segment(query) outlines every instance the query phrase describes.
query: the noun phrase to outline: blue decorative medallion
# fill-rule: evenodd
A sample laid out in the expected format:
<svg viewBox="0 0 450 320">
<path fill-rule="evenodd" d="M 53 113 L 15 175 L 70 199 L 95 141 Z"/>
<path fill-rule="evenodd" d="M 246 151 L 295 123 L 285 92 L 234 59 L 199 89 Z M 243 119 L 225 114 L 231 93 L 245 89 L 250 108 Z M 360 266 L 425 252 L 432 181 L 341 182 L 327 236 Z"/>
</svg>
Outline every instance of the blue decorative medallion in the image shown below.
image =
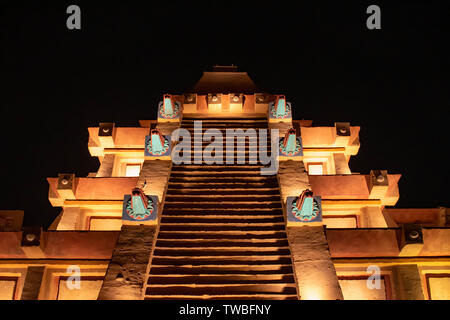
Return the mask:
<svg viewBox="0 0 450 320">
<path fill-rule="evenodd" d="M 127 201 L 126 210 L 128 216 L 134 220 L 144 220 L 151 216 L 152 213 L 154 209 L 153 202 L 151 199 L 148 199 L 147 205 L 145 209 L 144 207 L 143 210 L 135 210 L 132 205 L 133 197 L 132 197 Z"/>
<path fill-rule="evenodd" d="M 157 214 L 157 196 L 149 196 L 145 195 L 141 189 L 136 188 L 132 190 L 132 195 L 125 195 L 123 205 L 123 210 L 122 219 L 129 221 L 149 221 L 156 220 Z"/>
<path fill-rule="evenodd" d="M 303 223 L 322 222 L 321 196 L 314 196 L 310 190 L 306 190 L 298 197 L 287 197 L 286 206 L 287 214 L 287 218 L 288 222 L 299 222 Z"/>
<path fill-rule="evenodd" d="M 152 130 L 150 136 L 146 136 L 145 143 L 145 156 L 149 157 L 153 157 L 170 156 L 171 150 L 171 141 L 170 136 L 164 136 L 156 129 Z"/>
<path fill-rule="evenodd" d="M 180 109 L 181 109 L 180 103 L 176 102 L 174 102 L 173 108 L 173 112 L 171 113 L 166 113 L 164 108 L 163 107 L 163 102 L 160 102 L 159 107 L 159 117 L 165 119 L 174 119 L 178 117 L 180 113 Z"/>
<path fill-rule="evenodd" d="M 275 103 L 271 103 L 270 106 L 270 113 L 271 117 L 277 119 L 281 119 L 290 118 L 291 110 L 291 106 L 288 102 L 285 107 L 284 112 L 277 112 L 278 109 L 276 108 Z"/>
<path fill-rule="evenodd" d="M 273 120 L 279 119 L 278 120 L 288 119 L 292 118 L 291 105 L 288 101 L 287 103 L 284 95 L 278 95 L 275 102 L 270 102 L 268 108 L 269 106 L 269 118 Z"/>
<path fill-rule="evenodd" d="M 318 216 L 319 212 L 320 211 L 318 202 L 312 197 L 305 199 L 303 205 L 300 209 L 297 206 L 296 201 L 293 201 L 291 205 L 292 207 L 292 214 L 299 220 L 303 222 L 309 222 L 313 220 Z"/>
<path fill-rule="evenodd" d="M 165 136 L 163 144 L 154 139 L 150 139 L 147 141 L 146 150 L 150 156 L 151 155 L 157 156 L 165 154 L 169 148 L 170 144 L 170 141 Z"/>
<path fill-rule="evenodd" d="M 303 155 L 302 148 L 302 142 L 300 137 L 296 137 L 295 140 L 295 146 L 291 147 L 289 144 L 285 144 L 285 138 L 283 137 L 284 138 L 280 138 L 279 145 L 279 151 L 280 155 L 287 156 L 299 156 Z"/>
<path fill-rule="evenodd" d="M 160 101 L 158 107 L 158 119 L 174 120 L 178 118 L 179 118 L 181 111 L 181 105 L 179 102 L 175 102 L 172 96 L 172 95 L 167 94 L 163 96 L 163 101 Z"/>
</svg>

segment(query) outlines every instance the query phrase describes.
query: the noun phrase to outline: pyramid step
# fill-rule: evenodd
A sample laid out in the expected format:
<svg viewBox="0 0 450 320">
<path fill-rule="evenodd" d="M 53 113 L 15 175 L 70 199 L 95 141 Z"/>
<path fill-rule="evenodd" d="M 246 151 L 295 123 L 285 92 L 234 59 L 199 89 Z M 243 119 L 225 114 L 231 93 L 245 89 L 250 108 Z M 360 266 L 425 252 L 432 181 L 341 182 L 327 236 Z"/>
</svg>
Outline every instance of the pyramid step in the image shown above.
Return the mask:
<svg viewBox="0 0 450 320">
<path fill-rule="evenodd" d="M 157 294 L 194 294 L 198 295 L 209 294 L 243 294 L 266 293 L 275 293 L 296 294 L 296 289 L 295 284 L 291 283 L 261 284 L 255 283 L 253 284 L 204 284 L 198 285 L 194 284 L 188 285 L 168 285 L 152 284 L 147 286 L 146 295 Z"/>
<path fill-rule="evenodd" d="M 269 127 L 265 124 L 250 124 L 246 125 L 238 124 L 229 124 L 219 125 L 213 124 L 211 125 L 206 125 L 198 126 L 190 125 L 182 126 L 181 128 L 186 130 L 191 133 L 198 133 L 202 132 L 203 133 L 207 132 L 214 135 L 216 132 L 216 130 L 220 131 L 225 138 L 227 134 L 227 130 L 233 130 L 229 134 L 237 135 L 240 131 L 238 130 L 243 130 L 243 135 L 253 135 L 253 131 L 259 136 L 259 130 L 262 129 L 268 131 Z"/>
<path fill-rule="evenodd" d="M 242 274 L 242 273 L 259 275 L 264 274 L 292 274 L 293 272 L 292 266 L 289 264 L 255 265 L 206 265 L 197 266 L 193 265 L 153 265 L 150 271 L 150 274 L 155 275 L 182 274 L 180 275 L 219 274 L 227 275 L 238 274 Z"/>
<path fill-rule="evenodd" d="M 250 140 L 246 140 L 245 143 L 239 142 L 235 140 L 233 144 L 233 149 L 234 151 L 243 149 L 246 150 L 252 149 L 258 151 L 260 147 L 265 146 L 265 150 L 270 150 L 271 145 L 271 141 L 267 139 L 267 143 L 264 143 L 258 139 L 251 144 L 252 147 L 250 149 Z M 211 146 L 208 149 L 214 150 L 216 146 L 215 144 L 211 144 L 216 140 L 208 141 L 196 139 L 192 139 L 190 145 L 192 150 L 186 150 L 194 152 L 198 151 L 196 148 L 200 149 L 200 145 L 203 151 L 207 146 Z M 226 141 L 227 140 L 223 140 L 223 143 L 220 143 L 217 147 L 222 145 L 222 150 L 225 155 L 228 145 Z"/>
<path fill-rule="evenodd" d="M 259 171 L 262 166 L 263 165 L 229 165 L 223 164 L 225 165 L 211 165 L 207 166 L 199 165 L 174 165 L 172 168 L 172 172 L 184 171 L 188 171 L 192 170 L 197 171 L 213 171 L 217 172 L 226 171 L 255 171 L 259 172 Z"/>
<path fill-rule="evenodd" d="M 176 171 L 171 173 L 171 177 L 198 177 L 196 176 L 203 177 L 240 177 L 245 176 L 243 177 L 248 177 L 253 176 L 258 177 L 262 176 L 260 170 L 255 170 L 253 171 L 234 171 L 230 172 L 222 171 L 224 172 L 210 171 Z"/>
<path fill-rule="evenodd" d="M 206 216 L 208 217 L 200 216 L 195 216 L 192 215 L 188 216 L 163 216 L 161 220 L 162 223 L 167 223 L 174 224 L 172 223 L 181 224 L 185 223 L 190 224 L 215 224 L 219 223 L 234 224 L 239 223 L 237 224 L 247 223 L 251 224 L 256 223 L 277 223 L 284 222 L 284 217 L 280 215 L 278 216 L 239 216 L 235 217 L 231 216 L 226 217 L 222 216 Z"/>
<path fill-rule="evenodd" d="M 198 119 L 196 124 L 194 121 L 190 121 L 182 122 L 181 127 L 184 128 L 192 128 L 196 127 L 209 128 L 220 127 L 218 128 L 225 127 L 223 128 L 232 127 L 237 127 L 235 128 L 244 127 L 268 127 L 267 119 L 266 121 L 250 121 L 246 122 L 238 121 L 211 121 L 201 120 L 201 122 L 200 123 Z"/>
<path fill-rule="evenodd" d="M 207 126 L 211 127 L 215 125 L 231 126 L 235 126 L 246 125 L 246 126 L 253 125 L 262 125 L 266 124 L 267 126 L 268 122 L 267 119 L 255 120 L 250 120 L 244 121 L 236 119 L 234 120 L 210 120 L 205 119 L 199 120 L 186 120 L 186 122 L 183 118 L 182 125 L 183 127 L 190 126 L 194 126 L 194 122 L 197 122 L 197 126 L 200 120 L 203 127 Z"/>
<path fill-rule="evenodd" d="M 181 181 L 175 182 L 169 181 L 168 188 L 174 189 L 175 188 L 181 189 L 185 188 L 204 189 L 233 189 L 254 188 L 262 189 L 278 187 L 277 181 L 267 181 L 257 182 L 239 183 L 227 181 L 223 182 L 215 182 L 212 180 L 207 181 L 195 182 L 187 182 Z"/>
<path fill-rule="evenodd" d="M 189 148 L 183 151 L 193 154 L 204 153 L 206 147 L 210 146 L 207 150 L 213 154 L 217 151 L 221 150 L 224 155 L 228 154 L 227 153 L 227 147 L 230 154 L 235 154 L 239 151 L 244 151 L 248 153 L 250 151 L 253 153 L 257 153 L 260 151 L 266 151 L 270 153 L 271 146 L 270 141 L 266 144 L 264 144 L 266 148 L 262 148 L 263 145 L 260 145 L 259 142 L 255 144 L 250 147 L 249 143 L 245 143 L 244 145 L 234 143 L 233 148 L 228 147 L 225 141 L 217 146 L 209 141 L 204 141 L 200 142 L 200 141 L 196 144 L 196 140 L 192 140 Z"/>
<path fill-rule="evenodd" d="M 174 231 L 170 231 L 160 230 L 158 235 L 158 239 L 287 239 L 286 231 L 263 230 L 242 232 L 242 231 L 231 230 L 218 232 L 215 230 L 203 230 L 199 232 L 192 233 L 192 231 L 181 230 Z"/>
<path fill-rule="evenodd" d="M 290 255 L 290 251 L 288 247 L 281 247 L 277 248 L 271 247 L 249 247 L 245 248 L 237 247 L 221 247 L 199 248 L 187 248 L 179 247 L 181 248 L 165 247 L 156 247 L 153 254 L 157 256 L 175 257 L 179 256 L 192 257 L 215 256 L 231 256 L 244 255 L 261 256 L 284 255 Z"/>
<path fill-rule="evenodd" d="M 185 117 L 184 115 L 182 122 L 183 123 L 188 123 L 196 121 L 201 120 L 207 123 L 210 122 L 240 122 L 244 123 L 251 122 L 268 122 L 267 117 L 263 117 L 259 116 L 241 118 L 237 117 L 209 117 L 205 118 L 189 117 Z"/>
<path fill-rule="evenodd" d="M 216 137 L 221 135 L 224 141 L 228 139 L 234 139 L 234 141 L 243 140 L 250 140 L 255 139 L 255 135 L 260 141 L 259 136 L 260 136 L 266 141 L 271 141 L 271 136 L 268 127 L 263 126 L 257 127 L 252 126 L 246 127 L 239 127 L 234 126 L 230 127 L 213 127 L 207 128 L 195 129 L 192 127 L 181 128 L 188 132 L 191 137 L 191 140 L 203 141 L 206 139 L 215 141 Z M 262 135 L 260 132 L 261 128 L 263 131 Z M 231 129 L 233 131 L 226 132 Z M 238 131 L 240 130 L 244 132 Z"/>
<path fill-rule="evenodd" d="M 213 178 L 215 183 L 219 182 L 226 183 L 237 183 L 254 182 L 273 183 L 277 182 L 276 178 L 272 176 L 264 176 L 258 175 L 260 176 L 240 177 L 239 178 L 233 177 L 227 177 L 217 176 Z M 174 177 L 170 176 L 169 182 L 196 182 L 211 183 L 211 177 L 186 177 L 188 176 L 180 177 Z"/>
<path fill-rule="evenodd" d="M 285 227 L 284 223 L 270 224 L 265 225 L 261 224 L 256 225 L 254 224 L 197 224 L 190 225 L 184 224 L 169 224 L 165 223 L 160 225 L 160 231 L 188 231 L 192 232 L 196 231 L 218 231 L 222 232 L 227 231 L 237 231 L 241 232 L 246 231 L 272 231 L 285 230 Z"/>
<path fill-rule="evenodd" d="M 206 295 L 153 295 L 145 296 L 144 300 L 298 300 L 297 295 L 291 294 L 238 294 Z"/>
<path fill-rule="evenodd" d="M 256 194 L 242 195 L 228 195 L 224 194 L 218 195 L 194 195 L 187 197 L 184 195 L 169 195 L 171 194 L 165 196 L 165 202 L 171 202 L 169 203 L 177 202 L 181 202 L 188 203 L 193 202 L 204 203 L 210 202 L 214 200 L 217 202 L 233 202 L 237 203 L 248 202 L 273 202 L 280 201 L 280 195 L 260 195 Z M 250 198 L 253 201 L 249 201 Z"/>
<path fill-rule="evenodd" d="M 199 151 L 198 149 L 204 150 L 206 147 L 211 146 L 207 149 L 212 151 L 215 150 L 221 146 L 223 153 L 226 154 L 227 148 L 233 147 L 230 151 L 245 150 L 250 150 L 258 151 L 260 147 L 265 147 L 265 150 L 269 150 L 271 146 L 271 142 L 269 139 L 265 142 L 260 140 L 261 139 L 255 140 L 251 143 L 249 143 L 253 140 L 248 140 L 243 143 L 241 141 L 243 140 L 235 140 L 234 143 L 229 142 L 231 146 L 229 147 L 227 142 L 224 137 L 223 142 L 218 141 L 219 144 L 216 146 L 215 140 L 210 141 L 208 140 L 192 139 L 190 144 L 191 148 L 185 151 L 195 152 Z"/>
<path fill-rule="evenodd" d="M 204 126 L 225 125 L 233 125 L 237 126 L 242 125 L 262 125 L 266 124 L 267 126 L 268 122 L 267 119 L 244 120 L 234 119 L 221 120 L 219 119 L 215 120 L 211 119 L 189 119 L 187 120 L 183 119 L 181 126 L 184 127 L 189 126 L 193 126 L 195 122 L 199 123 L 197 122 L 201 121 L 201 125 Z"/>
<path fill-rule="evenodd" d="M 263 208 L 256 209 L 252 208 L 234 209 L 235 208 L 224 209 L 208 208 L 210 209 L 200 208 L 176 209 L 172 209 L 165 207 L 163 211 L 163 217 L 172 216 L 210 216 L 230 216 L 228 217 L 237 216 L 276 216 L 283 215 L 282 208 L 277 209 Z"/>
<path fill-rule="evenodd" d="M 264 152 L 245 150 L 239 152 L 235 150 L 227 154 L 225 150 L 221 153 L 213 151 L 208 151 L 208 154 L 204 148 L 199 151 L 187 151 L 178 153 L 182 158 L 185 163 L 189 158 L 192 164 L 196 162 L 196 161 L 203 160 L 206 165 L 234 164 L 241 165 L 249 164 L 251 161 L 255 164 L 259 162 L 262 156 L 271 157 L 272 153 L 270 151 Z"/>
<path fill-rule="evenodd" d="M 204 126 L 195 128 L 194 126 L 186 126 L 181 128 L 186 130 L 190 132 L 191 134 L 196 133 L 204 133 L 208 131 L 211 132 L 211 129 L 220 131 L 225 137 L 229 129 L 234 131 L 229 133 L 235 135 L 240 132 L 237 130 L 243 130 L 244 135 L 249 135 L 253 134 L 252 128 L 255 132 L 257 136 L 259 133 L 259 129 L 263 129 L 268 131 L 269 129 L 267 125 L 251 125 L 243 126 L 236 124 L 237 125 L 221 126 Z M 250 128 L 250 132 L 248 131 Z"/>
<path fill-rule="evenodd" d="M 227 188 L 207 190 L 203 189 L 192 189 L 194 188 L 187 189 L 183 189 L 169 188 L 166 193 L 166 197 L 168 195 L 172 196 L 179 195 L 225 195 L 223 194 L 230 195 L 275 195 L 279 196 L 279 190 L 276 188 L 262 188 L 258 189 L 254 188 L 243 189 L 245 188 L 237 189 L 227 189 Z"/>
<path fill-rule="evenodd" d="M 162 256 L 154 255 L 152 261 L 153 265 L 161 264 L 182 265 L 188 264 L 195 265 L 209 265 L 213 264 L 220 265 L 234 265 L 238 264 L 245 265 L 280 264 L 286 264 L 291 263 L 291 259 L 290 255 L 278 255 L 262 256 L 256 255 L 216 256 L 218 255 L 212 256 Z"/>
<path fill-rule="evenodd" d="M 293 274 L 254 274 L 237 274 L 233 275 L 213 274 L 201 274 L 199 275 L 153 275 L 149 277 L 148 284 L 236 284 L 243 283 L 241 284 L 250 283 L 291 283 L 294 281 Z"/>
<path fill-rule="evenodd" d="M 193 147 L 195 144 L 198 149 L 200 145 L 204 147 L 211 145 L 211 147 L 215 146 L 215 142 L 222 146 L 224 153 L 228 145 L 232 145 L 235 150 L 242 147 L 249 148 L 250 145 L 254 148 L 259 148 L 260 146 L 264 146 L 268 149 L 271 145 L 271 137 L 267 136 L 266 138 L 261 136 L 261 138 L 257 136 L 257 140 L 253 137 L 237 137 L 239 138 L 234 137 L 234 140 L 227 140 L 231 138 L 231 137 L 227 139 L 226 133 L 221 140 L 220 137 L 217 141 L 214 136 L 211 138 L 203 136 L 200 131 L 196 132 L 190 132 L 191 136 L 190 145 Z M 188 139 L 185 143 L 189 143 Z"/>
<path fill-rule="evenodd" d="M 249 247 L 253 248 L 258 247 L 287 247 L 288 243 L 287 239 L 281 239 L 283 240 L 275 239 L 240 239 L 242 240 L 230 239 L 208 240 L 188 239 L 184 239 L 181 241 L 178 239 L 158 239 L 156 245 L 158 247 L 168 247 L 177 248 L 181 247 L 186 248 L 199 248 L 222 247 Z"/>
<path fill-rule="evenodd" d="M 217 217 L 210 216 L 206 217 L 200 216 L 174 216 L 166 217 L 162 216 L 161 222 L 165 224 L 215 224 L 219 223 L 228 224 L 250 224 L 273 223 L 284 223 L 284 216 L 274 216 L 246 217 L 237 216 L 233 217 L 215 216 Z"/>
<path fill-rule="evenodd" d="M 181 156 L 180 162 L 186 164 L 187 162 L 192 163 L 201 164 L 205 166 L 212 165 L 219 165 L 224 164 L 231 161 L 231 164 L 241 165 L 254 164 L 260 163 L 260 155 L 256 158 L 250 158 L 247 154 L 242 156 L 235 153 L 232 157 L 228 157 L 225 153 L 221 156 L 217 156 L 213 155 L 204 156 L 200 152 L 201 157 L 199 156 L 196 157 L 192 154 L 188 154 L 184 155 L 181 152 L 180 156 Z M 271 157 L 271 153 L 267 153 L 267 157 Z"/>
<path fill-rule="evenodd" d="M 227 202 L 223 201 L 215 203 L 207 202 L 198 203 L 185 201 L 183 202 L 177 202 L 171 201 L 173 202 L 166 202 L 164 206 L 168 209 L 175 209 L 182 208 L 180 209 L 201 208 L 215 208 L 220 207 L 221 209 L 230 208 L 238 209 L 243 208 L 257 209 L 262 208 L 268 208 L 281 209 L 281 201 L 276 201 L 268 202 L 270 201 L 260 202 Z"/>
</svg>

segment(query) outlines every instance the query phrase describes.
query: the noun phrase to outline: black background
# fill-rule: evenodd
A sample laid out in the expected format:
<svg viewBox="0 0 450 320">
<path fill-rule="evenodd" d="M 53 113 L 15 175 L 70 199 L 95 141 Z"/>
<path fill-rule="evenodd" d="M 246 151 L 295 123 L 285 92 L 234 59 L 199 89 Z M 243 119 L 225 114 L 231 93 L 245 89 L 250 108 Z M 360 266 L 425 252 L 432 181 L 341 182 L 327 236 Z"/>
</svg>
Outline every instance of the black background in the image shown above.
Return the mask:
<svg viewBox="0 0 450 320">
<path fill-rule="evenodd" d="M 389 173 L 401 173 L 399 208 L 450 206 L 445 183 L 448 176 L 447 164 L 449 104 L 447 73 L 449 55 L 445 48 L 449 36 L 443 26 L 449 15 L 442 2 L 425 1 L 365 2 L 331 2 L 315 1 L 301 3 L 225 1 L 193 2 L 92 2 L 30 2 L 13 1 L 1 5 L 1 73 L 4 80 L 2 87 L 1 120 L 0 209 L 25 209 L 25 225 L 40 225 L 47 227 L 60 211 L 49 204 L 47 177 L 56 177 L 58 173 L 74 173 L 81 177 L 98 170 L 99 162 L 88 153 L 88 127 L 103 122 L 115 122 L 117 126 L 138 126 L 138 119 L 156 119 L 156 106 L 163 93 L 181 93 L 191 89 L 204 71 L 216 64 L 234 64 L 249 74 L 259 87 L 273 93 L 284 93 L 294 107 L 294 119 L 313 119 L 315 125 L 332 125 L 336 121 L 350 121 L 352 125 L 361 126 L 359 154 L 350 160 L 351 171 L 366 174 L 372 169 L 387 169 Z M 381 7 L 382 30 L 368 30 L 366 7 L 374 3 Z M 68 30 L 66 9 L 71 3 L 81 6 L 81 30 Z"/>
</svg>

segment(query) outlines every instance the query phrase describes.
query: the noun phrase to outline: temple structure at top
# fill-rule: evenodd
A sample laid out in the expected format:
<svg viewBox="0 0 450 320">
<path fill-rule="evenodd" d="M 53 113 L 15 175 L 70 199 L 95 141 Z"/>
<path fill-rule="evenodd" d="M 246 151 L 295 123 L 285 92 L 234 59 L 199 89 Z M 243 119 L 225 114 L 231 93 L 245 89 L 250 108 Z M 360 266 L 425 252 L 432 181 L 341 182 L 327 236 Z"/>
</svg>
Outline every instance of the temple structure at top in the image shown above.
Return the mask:
<svg viewBox="0 0 450 320">
<path fill-rule="evenodd" d="M 0 211 L 0 299 L 356 299 L 370 300 L 399 299 L 413 300 L 450 298 L 450 244 L 449 211 L 445 208 L 415 209 L 397 209 L 399 173 L 376 169 L 362 174 L 351 171 L 348 160 L 359 152 L 359 127 L 349 122 L 337 122 L 328 127 L 314 126 L 312 121 L 292 119 L 298 108 L 281 92 L 261 92 L 246 72 L 239 72 L 235 66 L 217 66 L 205 73 L 191 91 L 181 95 L 162 92 L 160 101 L 151 110 L 157 110 L 150 120 L 140 120 L 137 127 L 121 127 L 111 122 L 88 128 L 90 155 L 99 159 L 99 169 L 85 177 L 64 173 L 48 178 L 50 204 L 62 210 L 49 228 L 22 228 L 23 211 Z"/>
</svg>

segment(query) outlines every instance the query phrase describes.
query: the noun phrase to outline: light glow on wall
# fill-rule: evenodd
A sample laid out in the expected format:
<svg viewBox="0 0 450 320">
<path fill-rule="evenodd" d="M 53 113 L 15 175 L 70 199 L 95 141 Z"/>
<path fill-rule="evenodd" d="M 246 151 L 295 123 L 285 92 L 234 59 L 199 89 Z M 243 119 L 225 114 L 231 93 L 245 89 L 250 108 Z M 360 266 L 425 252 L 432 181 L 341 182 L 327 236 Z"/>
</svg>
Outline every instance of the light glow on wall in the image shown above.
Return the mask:
<svg viewBox="0 0 450 320">
<path fill-rule="evenodd" d="M 334 216 L 329 216 L 327 217 L 323 217 L 323 222 L 327 227 L 328 228 L 357 228 L 357 224 L 356 217 L 354 216 L 342 217 L 344 216 L 332 217 Z"/>
<path fill-rule="evenodd" d="M 14 298 L 14 294 L 16 286 L 16 281 L 12 279 L 8 279 L 4 278 L 5 279 L 0 278 L 0 300 L 13 300 Z"/>
<path fill-rule="evenodd" d="M 320 289 L 316 287 L 312 287 L 314 288 L 306 288 L 302 290 L 301 300 L 323 300 L 322 296 L 320 292 Z"/>
<path fill-rule="evenodd" d="M 308 174 L 311 175 L 323 175 L 323 164 L 309 164 L 308 167 Z"/>
<path fill-rule="evenodd" d="M 100 218 L 91 217 L 90 222 L 89 230 L 94 231 L 120 231 L 122 226 L 122 221 L 121 217 L 117 218 L 113 218 L 107 219 L 99 217 Z"/>
<path fill-rule="evenodd" d="M 130 164 L 126 165 L 126 177 L 138 177 L 140 173 L 141 167 L 141 165 L 139 164 Z"/>
<path fill-rule="evenodd" d="M 428 278 L 428 282 L 429 290 L 430 300 L 450 300 L 450 275 L 446 276 L 439 276 L 435 277 L 431 276 Z"/>
<path fill-rule="evenodd" d="M 344 300 L 386 300 L 386 292 L 385 283 L 382 279 L 379 289 L 372 289 L 368 288 L 367 283 L 367 279 L 340 279 L 339 282 L 344 298 Z"/>
<path fill-rule="evenodd" d="M 97 300 L 98 295 L 102 286 L 103 280 L 81 280 L 81 284 L 80 289 L 69 289 L 66 284 L 66 279 L 61 279 L 59 282 L 59 287 L 57 300 Z"/>
</svg>

